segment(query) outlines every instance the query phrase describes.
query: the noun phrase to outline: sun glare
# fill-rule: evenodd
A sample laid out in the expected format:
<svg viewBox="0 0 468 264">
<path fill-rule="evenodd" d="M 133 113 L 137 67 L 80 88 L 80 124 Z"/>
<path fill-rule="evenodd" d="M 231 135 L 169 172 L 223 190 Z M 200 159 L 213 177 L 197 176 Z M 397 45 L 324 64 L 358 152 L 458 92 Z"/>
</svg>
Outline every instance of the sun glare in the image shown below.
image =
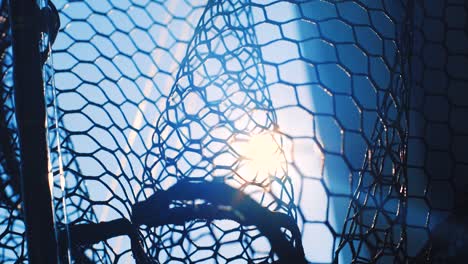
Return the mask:
<svg viewBox="0 0 468 264">
<path fill-rule="evenodd" d="M 241 162 L 237 172 L 246 181 L 257 183 L 267 184 L 271 178 L 276 176 L 283 177 L 286 165 L 285 159 L 278 136 L 270 133 L 264 133 L 251 136 L 245 140 L 237 141 L 237 151 L 241 157 Z"/>
</svg>

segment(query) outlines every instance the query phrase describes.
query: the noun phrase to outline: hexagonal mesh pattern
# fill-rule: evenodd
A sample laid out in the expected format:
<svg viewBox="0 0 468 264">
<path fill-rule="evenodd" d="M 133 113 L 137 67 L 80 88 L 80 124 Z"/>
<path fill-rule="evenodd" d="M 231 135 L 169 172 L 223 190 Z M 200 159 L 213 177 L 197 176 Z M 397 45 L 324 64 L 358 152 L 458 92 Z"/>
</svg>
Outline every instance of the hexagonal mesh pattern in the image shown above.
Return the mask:
<svg viewBox="0 0 468 264">
<path fill-rule="evenodd" d="M 0 52 L 2 60 L 1 67 L 2 81 L 1 92 L 0 123 L 1 121 L 0 132 L 1 147 L 0 154 L 0 201 L 0 262 L 7 263 L 19 263 L 25 261 L 25 240 L 23 236 L 25 230 L 21 208 L 19 166 L 19 156 L 18 137 L 16 129 L 16 120 L 14 114 L 13 88 L 12 73 L 11 37 L 8 33 L 9 27 L 8 13 L 6 1 L 2 1 L 0 11 Z"/>
<path fill-rule="evenodd" d="M 51 157 L 57 180 L 54 191 L 57 227 L 132 218 L 132 206 L 187 180 L 194 182 L 223 182 L 247 194 L 262 207 L 288 216 L 298 223 L 307 261 L 311 263 L 392 263 L 450 261 L 463 255 L 466 211 L 460 201 L 466 201 L 466 149 L 468 129 L 462 120 L 467 108 L 466 88 L 468 77 L 463 68 L 468 66 L 467 7 L 464 1 L 448 0 L 424 1 L 357 0 L 343 1 L 314 0 L 298 1 L 212 0 L 130 1 L 62 1 L 54 1 L 60 14 L 61 28 L 53 47 L 53 69 L 46 66 L 49 109 L 50 127 Z M 179 224 L 167 224 L 156 227 L 140 226 L 138 232 L 145 254 L 162 263 L 202 263 L 273 262 L 278 259 L 266 238 L 256 227 L 229 220 L 207 220 L 198 219 Z M 22 223 L 14 184 L 17 149 L 8 151 L 2 135 L 2 185 L 6 191 L 2 194 L 1 243 L 4 263 L 22 262 L 25 256 Z M 119 236 L 91 245 L 71 245 L 71 258 L 81 263 L 131 263 L 135 261 L 130 238 Z M 4 74 L 2 122 L 12 127 L 11 77 Z M 203 201 L 184 199 L 171 205 L 175 208 L 202 207 Z M 284 230 L 284 236 L 293 242 L 293 234 Z M 8 142 L 14 142 L 14 132 L 9 132 Z M 459 239 L 452 243 L 452 234 L 459 234 Z M 7 51 L 3 64 L 10 63 Z"/>
</svg>

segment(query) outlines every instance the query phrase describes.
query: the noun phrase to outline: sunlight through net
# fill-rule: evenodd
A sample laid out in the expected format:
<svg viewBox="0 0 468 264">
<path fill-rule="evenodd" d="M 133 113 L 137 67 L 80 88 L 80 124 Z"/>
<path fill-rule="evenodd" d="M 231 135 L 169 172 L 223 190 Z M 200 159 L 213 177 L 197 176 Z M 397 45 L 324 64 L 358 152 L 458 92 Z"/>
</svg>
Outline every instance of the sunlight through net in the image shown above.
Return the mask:
<svg viewBox="0 0 468 264">
<path fill-rule="evenodd" d="M 466 113 L 467 102 L 462 91 L 467 84 L 468 46 L 466 23 L 467 3 L 455 0 L 415 1 L 397 0 L 304 1 L 208 0 L 120 0 L 78 1 L 58 0 L 53 2 L 58 9 L 61 25 L 50 60 L 44 65 L 52 175 L 54 179 L 55 214 L 58 228 L 123 219 L 132 220 L 134 205 L 181 188 L 183 183 L 223 183 L 246 194 L 269 212 L 281 213 L 293 220 L 299 227 L 307 261 L 313 263 L 397 263 L 453 260 L 467 242 L 462 239 L 449 243 L 451 235 L 468 233 L 468 229 L 462 224 L 467 214 L 461 201 L 467 201 L 465 176 L 468 155 L 462 145 L 468 141 L 466 122 L 460 122 Z M 177 201 L 165 203 L 169 209 L 192 210 L 193 214 L 208 215 L 204 210 L 215 206 L 233 219 L 195 219 L 156 226 L 140 225 L 137 231 L 145 255 L 160 263 L 270 263 L 279 259 L 265 235 L 229 207 L 204 199 L 183 199 L 187 193 L 179 192 Z M 2 55 L 2 107 L 0 113 L 0 263 L 22 263 L 27 258 L 22 217 L 18 171 L 19 153 L 14 115 L 11 45 L 7 1 L 1 1 L 0 26 L 0 51 Z M 135 263 L 133 243 L 128 236 L 119 236 L 90 245 L 70 245 L 70 258 L 78 263 Z M 298 247 L 293 228 L 280 230 L 290 245 Z"/>
</svg>

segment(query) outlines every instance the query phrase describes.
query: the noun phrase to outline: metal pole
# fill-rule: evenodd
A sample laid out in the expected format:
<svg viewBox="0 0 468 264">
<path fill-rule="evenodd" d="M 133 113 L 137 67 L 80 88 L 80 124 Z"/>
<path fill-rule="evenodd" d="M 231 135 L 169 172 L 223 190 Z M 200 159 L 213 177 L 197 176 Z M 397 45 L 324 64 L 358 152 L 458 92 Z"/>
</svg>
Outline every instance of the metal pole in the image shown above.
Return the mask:
<svg viewBox="0 0 468 264">
<path fill-rule="evenodd" d="M 25 219 L 29 261 L 33 264 L 43 263 L 48 264 L 58 263 L 56 234 L 54 228 L 54 222 L 50 183 L 48 177 L 48 146 L 46 136 L 47 131 L 46 124 L 45 90 L 44 86 L 41 55 L 39 47 L 41 34 L 40 32 L 41 18 L 39 14 L 39 8 L 35 0 L 10 0 L 10 16 L 12 29 L 13 45 L 15 104 L 21 151 L 21 177 L 23 209 Z"/>
</svg>

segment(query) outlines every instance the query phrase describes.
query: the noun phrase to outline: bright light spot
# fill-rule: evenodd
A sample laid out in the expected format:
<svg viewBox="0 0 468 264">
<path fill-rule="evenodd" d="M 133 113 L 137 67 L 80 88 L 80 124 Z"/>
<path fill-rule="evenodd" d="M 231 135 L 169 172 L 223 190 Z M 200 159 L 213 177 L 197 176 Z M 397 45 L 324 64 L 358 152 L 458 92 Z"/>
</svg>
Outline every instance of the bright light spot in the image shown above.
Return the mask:
<svg viewBox="0 0 468 264">
<path fill-rule="evenodd" d="M 272 177 L 283 177 L 285 174 L 287 164 L 281 145 L 281 137 L 272 133 L 264 133 L 251 136 L 247 138 L 236 140 L 233 144 L 234 149 L 240 156 L 240 164 L 237 170 L 237 172 L 241 178 L 248 182 L 257 183 L 264 185 L 268 185 Z"/>
</svg>

